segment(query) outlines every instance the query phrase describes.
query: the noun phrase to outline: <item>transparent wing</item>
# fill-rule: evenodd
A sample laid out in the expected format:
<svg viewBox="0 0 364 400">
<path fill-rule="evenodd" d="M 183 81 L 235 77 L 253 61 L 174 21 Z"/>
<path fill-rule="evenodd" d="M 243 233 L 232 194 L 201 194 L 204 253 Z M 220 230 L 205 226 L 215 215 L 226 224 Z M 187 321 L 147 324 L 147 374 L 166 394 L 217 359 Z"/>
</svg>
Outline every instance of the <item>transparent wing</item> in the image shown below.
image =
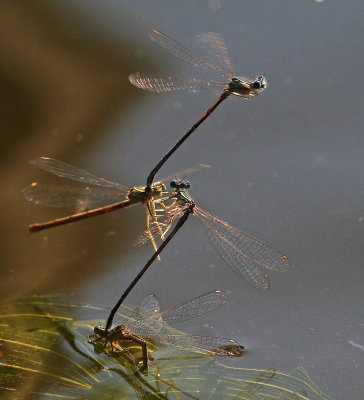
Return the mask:
<svg viewBox="0 0 364 400">
<path fill-rule="evenodd" d="M 97 207 L 122 201 L 126 198 L 127 191 L 115 190 L 110 190 L 106 188 L 102 188 L 95 186 L 90 187 L 66 186 L 59 185 L 55 186 L 34 183 L 22 189 L 22 193 L 25 198 L 26 199 L 36 204 L 52 207 L 79 207 L 85 209 L 91 209 Z"/>
<path fill-rule="evenodd" d="M 258 239 L 244 231 L 234 227 L 203 210 L 197 207 L 195 207 L 198 216 L 205 227 L 212 231 L 213 229 L 225 238 L 225 242 L 229 241 L 230 245 L 244 253 L 262 267 L 281 272 L 286 272 L 289 268 L 289 263 L 288 258 Z"/>
<path fill-rule="evenodd" d="M 222 305 L 227 302 L 227 295 L 220 290 L 214 290 L 191 299 L 185 302 L 170 308 L 162 312 L 161 314 L 163 321 L 170 325 L 188 320 L 190 319 L 209 312 L 214 310 Z"/>
<path fill-rule="evenodd" d="M 195 214 L 208 233 L 209 238 L 213 246 L 219 254 L 231 268 L 236 273 L 248 282 L 257 288 L 263 290 L 269 289 L 269 277 L 261 269 L 266 268 L 280 272 L 284 272 L 288 270 L 289 264 L 287 257 L 282 255 L 275 250 L 264 243 L 245 232 L 231 226 L 225 222 L 195 206 Z"/>
<path fill-rule="evenodd" d="M 128 320 L 124 323 L 135 335 L 148 338 L 148 337 L 152 337 L 161 330 L 162 326 L 162 320 L 160 312 L 160 307 L 159 302 L 155 295 L 151 294 L 146 297 L 137 308 L 133 311 Z"/>
<path fill-rule="evenodd" d="M 152 223 L 149 228 L 142 233 L 137 239 L 134 243 L 135 246 L 141 246 L 150 243 L 152 238 L 160 237 L 163 241 L 175 222 L 178 223 L 178 221 L 184 214 L 186 208 L 178 206 L 168 210 L 162 209 L 164 208 L 158 209 L 156 207 L 157 214 L 158 214 L 156 222 L 151 219 Z"/>
<path fill-rule="evenodd" d="M 202 32 L 198 37 L 199 42 L 203 45 L 203 49 L 209 56 L 210 60 L 224 72 L 224 76 L 230 79 L 234 75 L 229 56 L 227 48 L 224 40 L 220 34 L 211 32 Z"/>
<path fill-rule="evenodd" d="M 297 400 L 302 398 L 302 396 L 298 394 L 300 393 L 304 394 L 306 399 L 325 400 L 330 400 L 331 398 L 326 395 L 319 389 L 308 375 L 306 371 L 303 367 L 297 367 L 292 373 L 292 377 L 295 378 L 295 383 L 298 383 L 299 387 L 297 387 L 297 394 L 293 392 L 291 397 L 287 396 L 287 399 Z M 295 389 L 296 392 L 296 386 Z"/>
<path fill-rule="evenodd" d="M 193 167 L 179 171 L 175 173 L 174 174 L 164 178 L 158 182 L 164 183 L 168 182 L 168 183 L 173 179 L 179 179 L 180 177 L 187 176 L 191 174 L 199 171 L 205 168 L 211 168 L 211 165 L 205 164 L 201 164 L 201 163 Z"/>
<path fill-rule="evenodd" d="M 89 185 L 93 185 L 105 187 L 110 188 L 116 188 L 121 191 L 127 191 L 128 189 L 122 185 L 96 176 L 86 171 L 61 161 L 46 157 L 42 157 L 31 160 L 31 163 L 39 168 L 44 170 L 59 177 L 68 179 L 84 183 Z"/>
<path fill-rule="evenodd" d="M 160 311 L 160 306 L 159 302 L 157 298 L 154 294 L 151 294 L 146 297 L 143 300 L 133 311 L 130 315 L 128 320 L 127 322 L 130 320 L 138 320 L 150 317 L 154 312 L 156 310 Z"/>
<path fill-rule="evenodd" d="M 174 40 L 170 38 L 166 35 L 156 30 L 152 30 L 149 34 L 150 39 L 155 43 L 181 60 L 185 62 L 198 68 L 210 70 L 216 72 L 224 77 L 229 79 L 229 74 L 224 71 L 211 63 L 206 61 L 192 53 L 192 52 Z"/>
<path fill-rule="evenodd" d="M 190 335 L 182 335 L 158 334 L 153 337 L 153 340 L 157 341 L 165 345 L 172 346 L 180 349 L 186 351 L 203 354 L 230 357 L 234 357 L 241 356 L 243 349 L 236 341 L 226 338 L 204 336 Z"/>
<path fill-rule="evenodd" d="M 157 221 L 152 223 L 154 224 L 148 229 L 143 232 L 137 239 L 134 243 L 134 246 L 142 246 L 151 243 L 151 239 L 158 237 L 164 237 L 171 227 L 174 221 L 183 215 L 183 212 L 181 212 L 172 217 L 168 216 L 164 216 L 158 217 Z"/>
<path fill-rule="evenodd" d="M 196 92 L 209 87 L 214 87 L 225 88 L 227 85 L 223 83 L 215 82 L 208 80 L 200 80 L 192 78 L 190 79 L 186 78 L 168 77 L 155 77 L 147 75 L 137 72 L 129 76 L 129 81 L 135 86 L 141 89 L 148 91 L 157 93 L 172 92 L 179 90 L 188 90 L 192 92 Z"/>
</svg>

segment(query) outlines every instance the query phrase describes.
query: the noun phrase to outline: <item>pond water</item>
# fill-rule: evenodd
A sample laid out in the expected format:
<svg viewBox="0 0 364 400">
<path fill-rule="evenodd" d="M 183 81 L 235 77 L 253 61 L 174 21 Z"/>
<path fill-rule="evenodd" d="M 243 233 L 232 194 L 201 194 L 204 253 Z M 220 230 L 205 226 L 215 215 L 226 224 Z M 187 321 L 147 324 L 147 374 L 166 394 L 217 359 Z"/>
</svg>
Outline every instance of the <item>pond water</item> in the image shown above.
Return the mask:
<svg viewBox="0 0 364 400">
<path fill-rule="evenodd" d="M 41 156 L 53 157 L 127 186 L 144 185 L 147 174 L 165 152 L 179 139 L 216 99 L 220 92 L 208 89 L 198 93 L 178 92 L 160 95 L 139 90 L 129 84 L 128 74 L 139 71 L 155 74 L 217 79 L 178 60 L 148 40 L 147 31 L 158 29 L 199 54 L 195 36 L 204 31 L 218 32 L 225 38 L 236 74 L 253 78 L 264 73 L 269 87 L 251 102 L 232 96 L 219 107 L 166 164 L 157 177 L 174 176 L 175 172 L 201 163 L 211 166 L 189 176 L 192 197 L 201 208 L 265 241 L 288 256 L 291 269 L 285 274 L 271 273 L 271 291 L 262 293 L 236 277 L 217 255 L 200 225 L 191 217 L 129 297 L 128 304 L 137 304 L 149 293 L 157 294 L 163 309 L 215 288 L 228 291 L 230 300 L 224 307 L 182 326 L 190 333 L 230 337 L 242 343 L 247 351 L 243 358 L 229 361 L 232 366 L 290 371 L 302 365 L 321 390 L 336 399 L 355 400 L 363 397 L 364 337 L 364 280 L 363 269 L 364 201 L 363 72 L 364 3 L 353 1 L 242 1 L 131 1 L 110 2 L 65 0 L 61 2 L 5 2 L 0 20 L 3 31 L 1 79 L 3 87 L 3 149 L 1 177 L 3 183 L 2 300 L 35 294 L 62 294 L 71 301 L 98 306 L 112 306 L 152 253 L 152 248 L 132 246 L 144 228 L 144 210 L 139 206 L 32 235 L 27 232 L 27 224 L 67 215 L 68 211 L 37 206 L 23 200 L 20 190 L 31 182 L 64 183 L 29 164 L 30 159 Z"/>
</svg>

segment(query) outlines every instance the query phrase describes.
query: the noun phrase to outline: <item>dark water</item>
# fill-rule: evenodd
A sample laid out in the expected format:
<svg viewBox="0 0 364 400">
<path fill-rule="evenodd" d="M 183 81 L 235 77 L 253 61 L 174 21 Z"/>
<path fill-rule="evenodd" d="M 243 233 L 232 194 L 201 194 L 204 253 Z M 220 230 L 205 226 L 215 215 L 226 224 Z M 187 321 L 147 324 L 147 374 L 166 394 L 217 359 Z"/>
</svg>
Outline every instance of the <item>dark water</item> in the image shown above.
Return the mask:
<svg viewBox="0 0 364 400">
<path fill-rule="evenodd" d="M 200 225 L 191 218 L 163 255 L 161 263 L 155 265 L 127 300 L 135 304 L 149 293 L 156 293 L 164 308 L 212 289 L 230 290 L 231 301 L 220 310 L 185 326 L 191 333 L 229 336 L 244 344 L 248 353 L 230 365 L 253 368 L 275 368 L 286 372 L 302 365 L 322 390 L 336 399 L 354 400 L 363 397 L 364 352 L 347 341 L 364 344 L 363 288 L 364 178 L 363 93 L 363 61 L 364 5 L 357 1 L 328 0 L 320 4 L 310 1 L 177 1 L 122 1 L 118 2 L 72 1 L 26 2 L 4 1 L 0 18 L 2 60 L 0 65 L 2 154 L 1 165 L 3 221 L 2 228 L 2 300 L 30 294 L 64 294 L 71 299 L 95 305 L 111 305 L 151 254 L 151 249 L 131 246 L 143 229 L 144 215 L 141 206 L 31 236 L 27 233 L 26 224 L 67 214 L 67 210 L 48 209 L 25 202 L 19 190 L 33 180 L 55 183 L 59 180 L 28 165 L 28 160 L 41 155 L 57 158 L 128 186 L 143 184 L 150 169 L 217 97 L 218 92 L 151 94 L 133 88 L 126 79 L 131 72 L 139 71 L 200 77 L 205 75 L 171 57 L 149 41 L 146 32 L 154 27 L 199 52 L 193 38 L 201 31 L 219 32 L 225 38 L 236 73 L 253 77 L 265 72 L 270 87 L 252 102 L 229 97 L 164 167 L 161 177 L 202 162 L 212 167 L 191 176 L 191 193 L 198 205 L 238 227 L 243 228 L 287 254 L 291 262 L 291 272 L 272 275 L 270 293 L 260 293 L 235 277 L 215 253 Z"/>
</svg>

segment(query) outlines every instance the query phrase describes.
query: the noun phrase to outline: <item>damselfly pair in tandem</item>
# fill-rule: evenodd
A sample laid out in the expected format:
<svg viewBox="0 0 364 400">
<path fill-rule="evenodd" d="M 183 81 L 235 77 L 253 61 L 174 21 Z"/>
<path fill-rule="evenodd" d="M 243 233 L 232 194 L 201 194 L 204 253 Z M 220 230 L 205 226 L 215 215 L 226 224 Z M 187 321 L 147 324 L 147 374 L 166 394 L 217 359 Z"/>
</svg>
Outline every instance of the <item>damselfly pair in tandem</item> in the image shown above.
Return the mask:
<svg viewBox="0 0 364 400">
<path fill-rule="evenodd" d="M 61 178 L 82 183 L 82 186 L 68 185 L 46 185 L 34 182 L 22 190 L 23 195 L 27 200 L 37 204 L 52 207 L 66 207 L 79 210 L 77 213 L 67 216 L 40 223 L 31 224 L 28 228 L 31 233 L 67 224 L 110 212 L 137 204 L 143 204 L 146 209 L 146 227 L 148 231 L 150 219 L 157 224 L 155 205 L 162 202 L 170 197 L 164 183 L 172 178 L 167 178 L 162 181 L 153 183 L 149 191 L 144 186 L 136 186 L 128 189 L 124 185 L 101 178 L 77 167 L 58 160 L 46 157 L 41 157 L 31 160 L 31 164 Z M 188 169 L 178 174 L 188 174 L 200 168 L 210 167 L 202 164 L 198 167 Z M 150 239 L 154 249 L 158 249 L 152 236 Z"/>
<path fill-rule="evenodd" d="M 187 78 L 168 76 L 162 77 L 158 77 L 138 72 L 130 75 L 129 79 L 132 84 L 141 89 L 157 93 L 170 92 L 178 90 L 187 90 L 194 92 L 209 87 L 222 89 L 223 91 L 219 98 L 207 110 L 201 117 L 177 142 L 163 157 L 152 170 L 147 179 L 147 189 L 151 187 L 157 173 L 160 169 L 171 156 L 184 142 L 211 114 L 221 103 L 231 95 L 237 96 L 247 100 L 251 100 L 265 90 L 267 86 L 266 76 L 262 75 L 253 80 L 234 74 L 232 68 L 227 49 L 223 39 L 218 33 L 206 32 L 201 34 L 198 38 L 208 56 L 211 61 L 207 61 L 196 55 L 179 43 L 162 33 L 156 30 L 152 30 L 149 34 L 150 39 L 162 48 L 181 60 L 197 68 L 216 73 L 223 77 L 224 82 L 218 82 L 206 79 Z"/>
<path fill-rule="evenodd" d="M 167 231 L 172 225 L 183 213 L 185 209 L 189 208 L 206 230 L 209 238 L 213 246 L 230 268 L 242 278 L 255 287 L 261 290 L 269 290 L 270 282 L 266 269 L 281 272 L 287 271 L 289 266 L 287 257 L 281 254 L 260 240 L 255 238 L 246 232 L 233 227 L 211 214 L 196 206 L 188 192 L 189 185 L 187 181 L 176 179 L 171 181 L 171 191 L 167 191 L 166 186 L 163 182 L 155 183 L 149 193 L 142 186 L 128 189 L 117 183 L 96 176 L 90 173 L 60 161 L 44 157 L 33 160 L 32 163 L 45 170 L 60 177 L 83 183 L 87 186 L 52 186 L 37 184 L 33 184 L 23 189 L 23 194 L 27 200 L 40 204 L 51 206 L 69 206 L 77 204 L 86 204 L 90 207 L 111 202 L 112 204 L 43 223 L 29 225 L 30 232 L 37 231 L 106 213 L 138 203 L 146 204 L 146 230 L 139 240 L 139 243 L 151 242 L 157 250 L 155 237 L 159 236 L 163 239 Z"/>
</svg>

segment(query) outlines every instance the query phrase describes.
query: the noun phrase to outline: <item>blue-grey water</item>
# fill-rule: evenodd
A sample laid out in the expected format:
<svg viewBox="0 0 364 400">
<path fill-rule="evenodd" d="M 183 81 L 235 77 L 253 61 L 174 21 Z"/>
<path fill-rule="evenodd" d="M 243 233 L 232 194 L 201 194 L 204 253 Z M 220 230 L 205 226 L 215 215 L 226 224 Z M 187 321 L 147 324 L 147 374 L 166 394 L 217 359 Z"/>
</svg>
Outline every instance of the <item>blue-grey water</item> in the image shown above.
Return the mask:
<svg viewBox="0 0 364 400">
<path fill-rule="evenodd" d="M 190 176 L 191 193 L 199 206 L 256 236 L 288 255 L 292 269 L 286 274 L 271 273 L 271 291 L 262 294 L 236 277 L 214 251 L 203 229 L 192 216 L 128 299 L 134 305 L 151 292 L 158 296 L 163 308 L 212 289 L 229 290 L 230 302 L 221 309 L 183 326 L 191 333 L 233 337 L 247 348 L 245 357 L 229 362 L 238 367 L 273 368 L 287 372 L 302 365 L 321 389 L 336 399 L 354 400 L 363 398 L 364 351 L 348 341 L 364 346 L 364 245 L 364 159 L 363 66 L 364 4 L 359 1 L 328 0 L 319 4 L 311 0 L 201 1 L 118 1 L 70 0 L 27 3 L 20 1 L 4 1 L 0 18 L 1 33 L 2 135 L 2 300 L 30 294 L 61 293 L 76 301 L 98 305 L 112 305 L 153 251 L 132 246 L 144 227 L 144 211 L 140 206 L 29 236 L 26 224 L 66 215 L 68 210 L 43 208 L 24 201 L 19 190 L 34 180 L 56 184 L 60 181 L 28 164 L 29 159 L 42 155 L 57 158 L 128 186 L 144 184 L 148 172 L 159 159 L 217 98 L 218 92 L 209 89 L 195 94 L 184 92 L 161 95 L 144 92 L 129 85 L 128 75 L 136 70 L 158 74 L 217 78 L 178 61 L 148 40 L 147 32 L 154 27 L 198 52 L 195 36 L 202 31 L 218 32 L 225 38 L 236 73 L 253 77 L 265 73 L 270 87 L 250 103 L 234 96 L 225 101 L 162 169 L 160 178 L 202 162 L 212 166 Z"/>
</svg>

